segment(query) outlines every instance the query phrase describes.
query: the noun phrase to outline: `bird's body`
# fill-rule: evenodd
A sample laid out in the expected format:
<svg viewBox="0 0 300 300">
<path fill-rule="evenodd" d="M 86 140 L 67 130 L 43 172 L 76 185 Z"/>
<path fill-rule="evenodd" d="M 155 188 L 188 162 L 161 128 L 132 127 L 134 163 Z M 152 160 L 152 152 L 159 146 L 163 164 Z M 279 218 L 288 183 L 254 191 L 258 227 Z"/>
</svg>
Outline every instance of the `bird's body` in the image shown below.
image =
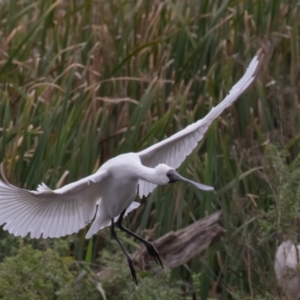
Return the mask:
<svg viewBox="0 0 300 300">
<path fill-rule="evenodd" d="M 109 219 L 119 216 L 124 209 L 129 207 L 135 198 L 136 197 L 139 179 L 139 171 L 142 166 L 139 157 L 134 153 L 129 153 L 123 154 L 111 159 L 101 166 L 100 171 L 106 170 L 109 174 L 109 178 L 104 181 L 105 187 L 103 191 L 103 205 L 107 207 L 107 216 Z M 116 190 L 119 191 L 117 198 L 116 196 Z"/>
<path fill-rule="evenodd" d="M 210 124 L 248 88 L 258 74 L 259 67 L 263 56 L 259 50 L 252 60 L 245 74 L 233 87 L 225 99 L 215 107 L 202 119 L 190 125 L 168 138 L 140 152 L 123 154 L 109 160 L 101 166 L 96 173 L 58 189 L 52 190 L 44 184 L 39 185 L 36 191 L 30 191 L 16 187 L 7 180 L 2 165 L 1 172 L 4 180 L 0 180 L 0 225 L 6 223 L 4 228 L 14 235 L 25 236 L 29 233 L 34 238 L 58 237 L 78 232 L 94 219 L 94 220 L 85 238 L 89 238 L 100 229 L 111 224 L 113 235 L 120 245 L 128 260 L 130 259 L 118 240 L 113 227 L 115 221 L 119 228 L 134 236 L 145 244 L 150 254 L 162 265 L 157 252 L 151 244 L 137 236 L 122 226 L 121 221 L 126 214 L 139 206 L 134 200 L 138 190 L 140 197 L 147 196 L 158 185 L 164 185 L 176 181 L 181 181 L 189 183 L 201 190 L 212 191 L 213 188 L 184 178 L 175 171 L 192 151 L 203 137 Z M 132 264 L 130 266 L 133 277 L 135 277 Z"/>
<path fill-rule="evenodd" d="M 95 208 L 98 204 L 98 212 L 93 223 L 97 223 L 97 226 L 92 226 L 85 237 L 89 238 L 99 230 L 104 227 L 110 225 L 112 217 L 117 219 L 123 210 L 129 208 L 136 196 L 138 187 L 139 177 L 137 170 L 142 167 L 140 159 L 135 153 L 126 153 L 115 157 L 109 160 L 101 166 L 98 172 L 107 172 L 108 176 L 100 183 L 99 188 L 98 195 L 101 194 L 101 199 L 95 202 Z M 138 207 L 139 203 L 135 202 L 131 209 L 134 209 Z M 118 195 L 116 198 L 116 191 L 118 191 Z"/>
</svg>

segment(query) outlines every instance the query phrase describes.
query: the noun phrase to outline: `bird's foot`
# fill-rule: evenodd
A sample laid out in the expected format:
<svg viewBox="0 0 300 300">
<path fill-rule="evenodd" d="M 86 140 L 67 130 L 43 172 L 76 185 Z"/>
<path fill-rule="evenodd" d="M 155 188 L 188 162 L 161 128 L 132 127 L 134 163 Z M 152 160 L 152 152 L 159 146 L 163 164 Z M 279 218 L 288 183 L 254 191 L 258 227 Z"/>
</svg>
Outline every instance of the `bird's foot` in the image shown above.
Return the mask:
<svg viewBox="0 0 300 300">
<path fill-rule="evenodd" d="M 158 265 L 159 265 L 163 268 L 164 268 L 158 252 L 157 250 L 152 243 L 148 242 L 149 243 L 145 244 L 147 248 L 147 250 L 150 256 L 152 256 Z"/>
<path fill-rule="evenodd" d="M 133 263 L 132 259 L 131 258 L 127 258 L 128 264 L 130 268 L 131 273 L 133 282 L 137 285 L 138 285 L 138 283 L 135 269 Z"/>
</svg>

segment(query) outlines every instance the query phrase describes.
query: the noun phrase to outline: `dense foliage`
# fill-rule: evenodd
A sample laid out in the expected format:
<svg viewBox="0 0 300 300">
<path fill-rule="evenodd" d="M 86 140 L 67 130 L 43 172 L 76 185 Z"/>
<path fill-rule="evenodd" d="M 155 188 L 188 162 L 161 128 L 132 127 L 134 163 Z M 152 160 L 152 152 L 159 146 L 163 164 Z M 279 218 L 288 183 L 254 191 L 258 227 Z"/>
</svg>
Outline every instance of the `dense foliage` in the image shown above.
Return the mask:
<svg viewBox="0 0 300 300">
<path fill-rule="evenodd" d="M 19 299 L 42 299 L 43 292 L 50 299 L 101 297 L 109 299 L 151 299 L 199 298 L 242 299 L 273 299 L 278 293 L 273 272 L 273 259 L 278 242 L 287 237 L 297 240 L 299 230 L 299 136 L 300 57 L 299 24 L 299 3 L 293 0 L 285 1 L 274 0 L 158 1 L 81 0 L 76 1 L 30 0 L 2 0 L 0 6 L 0 157 L 12 182 L 23 187 L 33 189 L 42 181 L 54 188 L 92 173 L 107 159 L 119 153 L 139 150 L 160 140 L 202 117 L 226 95 L 232 85 L 240 78 L 250 60 L 260 47 L 265 51 L 265 59 L 260 76 L 253 86 L 210 127 L 205 139 L 193 154 L 188 157 L 179 170 L 182 174 L 215 187 L 216 193 L 203 193 L 183 184 L 157 188 L 128 219 L 128 227 L 143 235 L 145 229 L 153 229 L 153 238 L 181 228 L 217 210 L 222 210 L 226 236 L 204 256 L 160 278 L 153 274 L 147 274 L 138 291 L 131 282 L 126 262 L 109 240 L 109 232 L 103 231 L 101 235 L 88 241 L 84 239 L 85 229 L 69 241 L 67 251 L 59 251 L 56 243 L 26 239 L 22 242 L 0 231 L 0 299 Z M 120 276 L 112 282 L 100 282 L 94 273 L 105 265 L 105 258 L 111 263 L 119 259 Z M 137 246 L 133 240 L 123 238 L 133 252 Z"/>
</svg>

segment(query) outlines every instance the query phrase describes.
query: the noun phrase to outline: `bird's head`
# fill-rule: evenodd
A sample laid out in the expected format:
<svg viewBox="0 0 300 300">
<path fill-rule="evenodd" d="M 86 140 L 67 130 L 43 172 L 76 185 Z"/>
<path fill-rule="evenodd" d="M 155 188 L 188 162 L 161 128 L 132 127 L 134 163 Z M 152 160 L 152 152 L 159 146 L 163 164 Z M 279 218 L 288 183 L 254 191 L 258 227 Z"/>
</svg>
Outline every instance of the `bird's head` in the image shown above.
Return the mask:
<svg viewBox="0 0 300 300">
<path fill-rule="evenodd" d="M 157 175 L 157 181 L 159 181 L 161 185 L 163 185 L 176 182 L 176 181 L 180 181 L 192 184 L 194 186 L 199 189 L 207 191 L 213 191 L 214 189 L 213 187 L 201 184 L 188 179 L 181 176 L 179 173 L 169 166 L 165 164 L 160 164 L 155 167 L 156 177 Z"/>
<path fill-rule="evenodd" d="M 168 176 L 168 173 L 174 169 L 165 164 L 160 164 L 155 167 L 155 175 L 158 182 L 160 182 L 161 185 L 165 185 L 171 182 Z"/>
</svg>

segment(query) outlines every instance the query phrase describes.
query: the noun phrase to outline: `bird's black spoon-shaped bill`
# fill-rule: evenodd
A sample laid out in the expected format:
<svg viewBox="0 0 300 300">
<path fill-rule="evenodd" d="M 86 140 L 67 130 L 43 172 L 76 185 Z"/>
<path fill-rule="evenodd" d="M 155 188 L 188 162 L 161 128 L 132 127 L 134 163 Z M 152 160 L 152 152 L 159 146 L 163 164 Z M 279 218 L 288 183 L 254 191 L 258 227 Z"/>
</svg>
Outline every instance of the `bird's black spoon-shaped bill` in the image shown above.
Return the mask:
<svg viewBox="0 0 300 300">
<path fill-rule="evenodd" d="M 180 175 L 179 173 L 174 170 L 169 170 L 171 171 L 168 171 L 167 175 L 170 180 L 170 183 L 172 183 L 176 181 L 180 181 L 184 182 L 189 183 L 197 188 L 201 190 L 208 191 L 213 191 L 214 189 L 214 187 L 213 187 L 199 183 L 196 182 L 185 178 Z"/>
</svg>

